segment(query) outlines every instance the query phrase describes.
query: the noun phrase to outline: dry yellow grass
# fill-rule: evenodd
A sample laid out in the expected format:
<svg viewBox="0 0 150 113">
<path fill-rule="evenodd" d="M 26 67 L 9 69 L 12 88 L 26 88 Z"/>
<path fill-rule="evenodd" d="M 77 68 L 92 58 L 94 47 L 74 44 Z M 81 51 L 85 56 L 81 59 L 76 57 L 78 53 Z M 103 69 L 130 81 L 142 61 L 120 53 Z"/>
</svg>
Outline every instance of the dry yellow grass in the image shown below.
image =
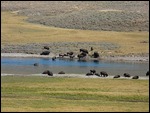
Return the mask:
<svg viewBox="0 0 150 113">
<path fill-rule="evenodd" d="M 90 112 L 93 111 L 100 112 L 104 111 L 111 112 L 109 111 L 116 112 L 126 112 L 149 111 L 149 89 L 148 84 L 149 84 L 148 80 L 140 80 L 118 79 L 103 79 L 95 78 L 91 79 L 85 78 L 56 78 L 29 76 L 24 77 L 14 76 L 2 76 L 2 84 L 1 88 L 2 98 L 1 96 L 2 106 L 1 104 L 2 111 L 8 112 L 23 111 L 43 111 L 68 112 L 73 111 L 71 112 L 78 111 L 86 111 Z"/>
<path fill-rule="evenodd" d="M 9 12 L 2 12 L 2 17 L 1 24 L 2 22 L 1 31 L 2 35 L 1 36 L 2 45 L 9 44 L 16 44 L 35 43 L 39 43 L 58 42 L 108 42 L 117 44 L 121 47 L 120 48 L 110 52 L 117 54 L 140 53 L 148 53 L 149 51 L 149 43 L 139 43 L 142 41 L 149 41 L 149 32 L 121 32 L 103 31 L 99 31 L 83 30 L 65 29 L 61 28 L 49 27 L 41 25 L 34 24 L 26 22 L 25 19 L 28 17 L 23 16 L 19 16 L 15 13 Z"/>
</svg>

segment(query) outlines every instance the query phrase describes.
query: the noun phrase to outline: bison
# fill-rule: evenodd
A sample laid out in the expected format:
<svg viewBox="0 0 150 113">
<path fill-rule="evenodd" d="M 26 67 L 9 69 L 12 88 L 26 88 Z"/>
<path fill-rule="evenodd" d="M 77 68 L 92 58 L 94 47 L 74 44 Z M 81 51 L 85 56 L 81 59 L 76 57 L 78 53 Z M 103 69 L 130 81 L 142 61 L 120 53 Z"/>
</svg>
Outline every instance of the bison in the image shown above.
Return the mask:
<svg viewBox="0 0 150 113">
<path fill-rule="evenodd" d="M 120 78 L 120 75 L 116 75 L 112 78 Z"/>
<path fill-rule="evenodd" d="M 98 57 L 100 56 L 98 52 L 94 52 L 94 55 L 93 53 L 92 57 L 96 58 L 100 58 Z"/>
<path fill-rule="evenodd" d="M 56 61 L 56 57 L 52 57 L 53 62 L 55 59 Z"/>
<path fill-rule="evenodd" d="M 93 51 L 93 47 L 91 47 L 91 51 Z"/>
<path fill-rule="evenodd" d="M 58 56 L 63 58 L 64 56 L 64 54 L 58 54 L 60 55 Z"/>
<path fill-rule="evenodd" d="M 124 73 L 124 77 L 130 77 L 130 74 L 126 73 Z"/>
<path fill-rule="evenodd" d="M 95 73 L 95 75 L 100 77 L 100 74 L 99 73 Z"/>
<path fill-rule="evenodd" d="M 149 71 L 147 71 L 146 76 L 149 76 Z"/>
<path fill-rule="evenodd" d="M 44 46 L 44 50 L 45 49 L 49 50 L 49 47 L 48 46 Z"/>
<path fill-rule="evenodd" d="M 71 52 L 67 52 L 67 55 L 73 55 L 75 53 Z"/>
<path fill-rule="evenodd" d="M 71 55 L 69 56 L 71 60 L 72 59 L 76 56 L 74 55 Z"/>
<path fill-rule="evenodd" d="M 91 73 L 87 73 L 86 76 L 89 76 L 94 74 L 90 72 Z"/>
<path fill-rule="evenodd" d="M 96 72 L 96 70 L 90 70 L 91 73 L 95 74 Z"/>
<path fill-rule="evenodd" d="M 65 72 L 63 71 L 61 71 L 57 74 L 65 74 Z"/>
<path fill-rule="evenodd" d="M 82 54 L 78 54 L 77 56 L 79 59 L 80 60 L 82 58 L 86 57 L 86 53 L 80 53 Z"/>
<path fill-rule="evenodd" d="M 43 74 L 48 74 L 49 76 L 53 76 L 53 73 L 51 71 L 47 70 L 42 73 Z"/>
<path fill-rule="evenodd" d="M 39 55 L 49 55 L 50 52 L 48 51 L 44 51 Z"/>
<path fill-rule="evenodd" d="M 138 76 L 133 76 L 132 79 L 138 79 L 140 77 Z"/>
<path fill-rule="evenodd" d="M 39 66 L 39 64 L 38 63 L 34 63 L 34 66 Z"/>
<path fill-rule="evenodd" d="M 101 71 L 100 74 L 101 76 L 106 77 L 108 76 L 107 72 L 103 71 Z"/>
<path fill-rule="evenodd" d="M 84 49 L 80 49 L 80 52 L 87 53 L 88 55 L 88 50 Z"/>
</svg>

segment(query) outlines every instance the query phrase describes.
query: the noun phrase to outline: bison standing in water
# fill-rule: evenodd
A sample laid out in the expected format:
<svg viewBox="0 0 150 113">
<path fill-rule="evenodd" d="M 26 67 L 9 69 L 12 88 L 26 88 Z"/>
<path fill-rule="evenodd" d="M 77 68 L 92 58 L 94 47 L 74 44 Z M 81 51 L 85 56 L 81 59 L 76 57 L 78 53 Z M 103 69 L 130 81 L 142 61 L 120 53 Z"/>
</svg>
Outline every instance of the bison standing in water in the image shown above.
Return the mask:
<svg viewBox="0 0 150 113">
<path fill-rule="evenodd" d="M 78 56 L 79 60 L 82 58 L 86 57 L 87 54 L 83 52 L 84 53 L 78 54 L 77 58 Z"/>
<path fill-rule="evenodd" d="M 32 64 L 35 66 L 39 66 L 39 64 L 37 63 Z"/>
<path fill-rule="evenodd" d="M 56 59 L 56 57 L 52 57 L 52 60 L 55 61 Z"/>
</svg>

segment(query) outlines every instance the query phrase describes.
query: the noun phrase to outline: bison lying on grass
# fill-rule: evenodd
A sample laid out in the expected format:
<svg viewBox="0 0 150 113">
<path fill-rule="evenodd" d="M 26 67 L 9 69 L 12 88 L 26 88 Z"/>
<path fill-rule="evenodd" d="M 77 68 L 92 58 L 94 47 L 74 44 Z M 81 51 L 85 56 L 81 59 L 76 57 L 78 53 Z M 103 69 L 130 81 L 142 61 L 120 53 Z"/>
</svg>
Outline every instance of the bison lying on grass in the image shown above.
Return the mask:
<svg viewBox="0 0 150 113">
<path fill-rule="evenodd" d="M 42 73 L 43 74 L 48 74 L 49 76 L 53 76 L 53 73 L 51 71 L 47 70 Z"/>
<path fill-rule="evenodd" d="M 39 55 L 49 55 L 50 52 L 48 51 L 44 51 Z"/>
</svg>

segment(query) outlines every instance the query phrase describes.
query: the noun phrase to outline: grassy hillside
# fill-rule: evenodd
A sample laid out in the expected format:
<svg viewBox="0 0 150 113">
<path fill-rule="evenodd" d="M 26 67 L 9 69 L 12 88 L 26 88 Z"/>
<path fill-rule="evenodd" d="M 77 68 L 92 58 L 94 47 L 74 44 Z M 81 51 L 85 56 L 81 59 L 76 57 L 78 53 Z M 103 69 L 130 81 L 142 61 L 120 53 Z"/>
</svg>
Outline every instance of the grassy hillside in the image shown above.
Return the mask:
<svg viewBox="0 0 150 113">
<path fill-rule="evenodd" d="M 15 11 L 19 14 L 28 16 L 29 18 L 26 20 L 33 23 L 37 23 L 49 26 L 59 27 L 63 28 L 74 29 L 93 30 L 110 31 L 149 31 L 149 2 L 147 1 L 22 1 L 3 1 L 1 7 L 2 11 Z"/>
<path fill-rule="evenodd" d="M 19 77 L 15 76 L 5 76 L 1 77 L 1 87 L 1 111 L 13 112 L 22 111 L 55 111 L 53 112 L 59 111 L 63 112 L 64 111 L 96 111 L 127 112 L 145 112 L 149 111 L 149 85 L 148 80 L 143 80 L 113 79 L 97 79 L 71 78 L 55 78 L 47 77 L 23 76 Z"/>
<path fill-rule="evenodd" d="M 2 21 L 1 31 L 2 35 L 1 36 L 1 41 L 2 47 L 5 45 L 12 44 L 16 44 L 37 43 L 41 43 L 62 42 L 95 42 L 99 43 L 99 45 L 97 44 L 93 45 L 95 49 L 95 51 L 108 53 L 110 52 L 113 54 L 132 54 L 142 53 L 144 54 L 149 52 L 149 33 L 147 32 L 120 32 L 100 31 L 82 30 L 64 29 L 52 27 L 48 27 L 41 25 L 32 24 L 25 21 L 24 21 L 27 17 L 22 16 L 18 16 L 17 14 L 9 12 L 2 12 L 2 18 L 1 23 Z M 112 44 L 117 46 L 117 48 L 110 49 L 106 49 L 109 44 Z M 104 45 L 103 43 L 109 43 Z M 73 47 L 75 48 L 79 47 L 77 46 L 78 47 Z"/>
</svg>

